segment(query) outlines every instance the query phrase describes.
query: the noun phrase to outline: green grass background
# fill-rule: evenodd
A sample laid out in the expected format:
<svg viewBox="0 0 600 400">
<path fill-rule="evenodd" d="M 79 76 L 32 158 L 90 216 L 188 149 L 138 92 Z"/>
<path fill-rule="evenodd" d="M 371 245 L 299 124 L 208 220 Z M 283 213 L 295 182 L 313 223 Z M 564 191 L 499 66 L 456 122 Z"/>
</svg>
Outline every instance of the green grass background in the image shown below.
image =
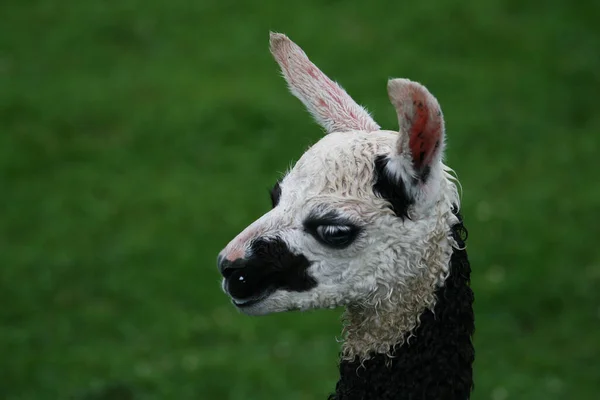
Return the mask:
<svg viewBox="0 0 600 400">
<path fill-rule="evenodd" d="M 215 256 L 233 236 L 270 207 L 266 188 L 323 133 L 287 90 L 268 51 L 268 30 L 283 31 L 301 45 L 318 65 L 372 111 L 382 126 L 395 130 L 398 123 L 385 91 L 387 77 L 408 77 L 426 84 L 439 99 L 447 117 L 448 163 L 456 169 L 464 188 L 463 203 L 476 299 L 476 359 L 474 399 L 595 399 L 600 389 L 600 111 L 600 5 L 599 1 L 513 0 L 344 1 L 122 0 L 1 0 L 0 5 L 0 400 L 58 399 L 95 400 L 160 399 L 323 399 L 335 388 L 340 310 L 247 317 L 236 312 L 220 290 Z"/>
</svg>

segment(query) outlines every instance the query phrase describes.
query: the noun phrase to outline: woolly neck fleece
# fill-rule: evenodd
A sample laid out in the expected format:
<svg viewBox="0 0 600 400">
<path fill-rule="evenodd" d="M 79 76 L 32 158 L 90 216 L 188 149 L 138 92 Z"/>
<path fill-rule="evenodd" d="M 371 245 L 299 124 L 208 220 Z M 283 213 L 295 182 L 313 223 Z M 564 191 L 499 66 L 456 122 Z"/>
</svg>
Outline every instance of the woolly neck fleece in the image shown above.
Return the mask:
<svg viewBox="0 0 600 400">
<path fill-rule="evenodd" d="M 470 275 L 471 269 L 461 236 L 465 231 L 461 223 L 453 227 L 453 235 L 461 245 L 459 249 L 454 249 L 450 262 L 450 273 L 443 286 L 436 290 L 437 300 L 433 311 L 427 310 L 421 315 L 420 323 L 410 340 L 406 340 L 391 352 L 392 357 L 382 354 L 377 354 L 362 362 L 357 357 L 352 361 L 342 360 L 339 365 L 340 377 L 336 387 L 336 393 L 330 396 L 330 400 L 457 400 L 468 400 L 473 387 L 472 366 L 474 359 L 474 348 L 472 342 L 472 336 L 474 332 L 473 293 L 470 287 Z"/>
</svg>

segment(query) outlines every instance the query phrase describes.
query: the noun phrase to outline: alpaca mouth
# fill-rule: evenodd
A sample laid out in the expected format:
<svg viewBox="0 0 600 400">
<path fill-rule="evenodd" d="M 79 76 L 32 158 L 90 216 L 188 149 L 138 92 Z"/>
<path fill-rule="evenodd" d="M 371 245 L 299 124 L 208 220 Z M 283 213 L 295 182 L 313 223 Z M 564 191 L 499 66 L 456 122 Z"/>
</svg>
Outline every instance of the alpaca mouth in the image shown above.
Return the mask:
<svg viewBox="0 0 600 400">
<path fill-rule="evenodd" d="M 232 298 L 232 302 L 236 307 L 241 309 L 250 307 L 255 305 L 263 301 L 268 296 L 262 296 L 256 299 L 243 300 L 241 301 Z"/>
</svg>

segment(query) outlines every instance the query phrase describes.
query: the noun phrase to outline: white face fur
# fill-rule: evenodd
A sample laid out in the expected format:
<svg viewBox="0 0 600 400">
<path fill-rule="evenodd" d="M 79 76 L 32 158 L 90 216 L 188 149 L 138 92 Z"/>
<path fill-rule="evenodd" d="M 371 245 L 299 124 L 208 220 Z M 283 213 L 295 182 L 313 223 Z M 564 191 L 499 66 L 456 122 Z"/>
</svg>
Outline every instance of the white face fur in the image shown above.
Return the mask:
<svg viewBox="0 0 600 400">
<path fill-rule="evenodd" d="M 284 35 L 271 34 L 271 49 L 293 93 L 304 103 L 328 134 L 309 149 L 278 184 L 275 207 L 253 223 L 229 243 L 219 257 L 224 289 L 243 312 L 254 315 L 297 309 L 328 308 L 344 305 L 376 305 L 393 296 L 397 300 L 411 292 L 410 284 L 417 277 L 430 275 L 431 285 L 439 285 L 445 277 L 453 243 L 448 228 L 458 221 L 451 210 L 459 205 L 456 187 L 442 162 L 444 139 L 443 117 L 436 99 L 420 84 L 402 79 L 390 80 L 387 93 L 399 116 L 400 131 L 381 130 L 368 113 L 310 62 L 302 50 Z"/>
</svg>

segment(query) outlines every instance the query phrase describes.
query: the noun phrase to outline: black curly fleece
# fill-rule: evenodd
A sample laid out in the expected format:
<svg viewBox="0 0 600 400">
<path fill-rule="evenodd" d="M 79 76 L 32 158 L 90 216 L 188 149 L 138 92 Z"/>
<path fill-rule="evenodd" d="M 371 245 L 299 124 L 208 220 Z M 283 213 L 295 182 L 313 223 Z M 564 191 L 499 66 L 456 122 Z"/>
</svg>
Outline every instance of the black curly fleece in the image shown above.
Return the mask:
<svg viewBox="0 0 600 400">
<path fill-rule="evenodd" d="M 450 273 L 443 286 L 436 291 L 437 301 L 434 308 L 435 314 L 428 310 L 421 316 L 421 323 L 415 332 L 416 336 L 396 350 L 390 365 L 386 365 L 387 356 L 379 354 L 364 362 L 363 368 L 358 360 L 351 362 L 343 361 L 340 365 L 340 379 L 337 384 L 335 394 L 330 396 L 329 400 L 422 400 L 467 400 L 473 387 L 472 374 L 472 364 L 474 360 L 474 350 L 471 340 L 474 329 L 474 316 L 472 306 L 474 298 L 470 285 L 470 264 L 465 250 L 454 250 L 451 259 Z M 463 249 L 466 232 L 461 223 L 453 227 L 453 234 Z"/>
</svg>

